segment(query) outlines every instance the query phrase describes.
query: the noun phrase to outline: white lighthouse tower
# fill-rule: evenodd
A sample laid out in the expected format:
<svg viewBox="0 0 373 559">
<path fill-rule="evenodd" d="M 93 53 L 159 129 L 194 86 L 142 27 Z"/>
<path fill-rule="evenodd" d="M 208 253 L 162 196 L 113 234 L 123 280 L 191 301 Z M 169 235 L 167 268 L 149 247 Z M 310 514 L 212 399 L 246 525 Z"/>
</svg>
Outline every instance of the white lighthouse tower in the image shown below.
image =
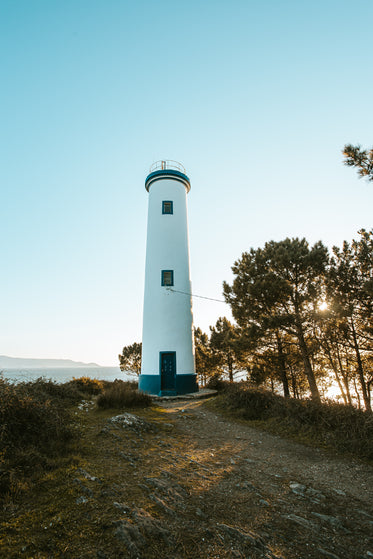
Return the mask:
<svg viewBox="0 0 373 559">
<path fill-rule="evenodd" d="M 184 169 L 179 163 L 172 161 L 159 161 L 152 166 L 145 182 L 145 187 L 149 194 L 148 201 L 148 218 L 142 343 L 142 366 L 139 381 L 139 390 L 157 395 L 169 395 L 189 393 L 199 391 L 196 379 L 194 357 L 192 302 L 189 262 L 189 250 L 187 208 L 187 194 L 190 189 L 190 181 Z"/>
</svg>

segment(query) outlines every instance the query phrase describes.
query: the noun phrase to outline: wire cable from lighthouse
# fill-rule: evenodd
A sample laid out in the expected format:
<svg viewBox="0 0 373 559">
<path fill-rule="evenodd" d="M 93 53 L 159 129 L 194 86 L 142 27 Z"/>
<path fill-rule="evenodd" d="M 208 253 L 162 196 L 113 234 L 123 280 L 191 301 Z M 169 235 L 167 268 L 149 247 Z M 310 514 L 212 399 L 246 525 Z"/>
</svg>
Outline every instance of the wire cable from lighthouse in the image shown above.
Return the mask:
<svg viewBox="0 0 373 559">
<path fill-rule="evenodd" d="M 221 300 L 214 298 L 198 295 L 174 289 L 170 287 L 167 287 L 167 291 L 171 291 L 171 292 L 183 294 L 191 297 L 204 299 L 222 303 L 227 304 L 226 301 Z"/>
</svg>

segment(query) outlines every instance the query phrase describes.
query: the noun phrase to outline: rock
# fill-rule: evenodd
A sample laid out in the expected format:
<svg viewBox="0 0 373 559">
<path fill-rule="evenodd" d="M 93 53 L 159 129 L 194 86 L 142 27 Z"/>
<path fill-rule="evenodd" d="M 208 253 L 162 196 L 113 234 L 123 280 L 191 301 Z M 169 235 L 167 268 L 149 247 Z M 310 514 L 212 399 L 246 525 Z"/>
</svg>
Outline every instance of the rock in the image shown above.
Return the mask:
<svg viewBox="0 0 373 559">
<path fill-rule="evenodd" d="M 306 486 L 298 483 L 296 482 L 290 482 L 289 486 L 292 492 L 297 495 L 304 496 L 306 490 Z"/>
<path fill-rule="evenodd" d="M 167 514 L 174 517 L 176 516 L 176 512 L 169 506 L 161 498 L 154 494 L 152 494 L 148 497 L 152 500 Z"/>
<path fill-rule="evenodd" d="M 134 559 L 142 556 L 141 549 L 145 547 L 148 539 L 152 539 L 157 537 L 161 537 L 166 545 L 172 545 L 173 541 L 172 535 L 161 525 L 160 521 L 154 518 L 148 513 L 141 509 L 134 509 L 131 513 L 131 520 L 121 520 L 112 522 L 116 529 L 114 535 L 125 544 L 130 558 Z"/>
<path fill-rule="evenodd" d="M 79 485 L 81 491 L 82 491 L 90 497 L 94 496 L 93 495 L 93 491 L 89 488 L 84 485 L 80 479 L 76 478 L 73 481 L 74 484 L 75 482 L 78 486 Z"/>
<path fill-rule="evenodd" d="M 90 481 L 93 481 L 100 482 L 99 478 L 96 477 L 91 475 L 83 469 L 82 468 L 78 468 L 77 471 L 78 474 L 83 475 L 84 478 Z"/>
<path fill-rule="evenodd" d="M 137 431 L 142 431 L 151 429 L 151 424 L 145 420 L 133 414 L 128 413 L 124 413 L 119 415 L 112 417 L 108 419 L 108 423 L 116 427 L 122 428 L 124 429 L 128 428 Z"/>
<path fill-rule="evenodd" d="M 259 544 L 263 547 L 263 543 L 260 537 L 254 534 L 242 531 L 237 528 L 224 524 L 219 524 L 218 522 L 217 526 L 224 532 L 235 539 L 242 539 L 254 545 L 255 546 Z"/>
<path fill-rule="evenodd" d="M 317 504 L 326 499 L 325 494 L 324 496 L 321 492 L 310 487 L 306 489 L 306 496 L 310 498 L 312 502 L 317 503 Z"/>
<path fill-rule="evenodd" d="M 123 513 L 126 514 L 131 512 L 131 508 L 127 505 L 122 503 L 116 502 L 114 502 L 113 505 Z"/>
<path fill-rule="evenodd" d="M 262 506 L 270 507 L 268 506 L 270 506 L 269 502 L 263 499 L 260 499 L 259 502 Z"/>
<path fill-rule="evenodd" d="M 197 508 L 196 511 L 196 515 L 199 517 L 204 519 L 207 518 L 207 517 L 200 508 Z"/>
<path fill-rule="evenodd" d="M 344 528 L 341 522 L 338 518 L 331 516 L 318 513 L 314 512 L 311 512 L 312 515 L 322 521 L 331 525 L 335 528 L 340 529 L 344 529 Z"/>
<path fill-rule="evenodd" d="M 338 495 L 342 496 L 346 496 L 346 493 L 344 491 L 337 489 L 334 488 L 333 491 L 335 493 Z"/>
<path fill-rule="evenodd" d="M 318 551 L 326 557 L 330 559 L 341 559 L 336 555 L 335 554 L 323 549 L 324 548 L 318 548 Z"/>
<path fill-rule="evenodd" d="M 292 521 L 305 528 L 310 529 L 314 529 L 314 525 L 308 520 L 302 517 L 298 516 L 294 514 L 289 514 L 284 517 Z"/>
<path fill-rule="evenodd" d="M 138 527 L 126 521 L 117 521 L 113 523 L 116 528 L 115 532 L 115 536 L 124 543 L 126 547 L 130 557 L 133 559 L 138 557 L 140 553 L 140 548 L 145 546 L 146 542 L 145 538 L 142 535 Z"/>
<path fill-rule="evenodd" d="M 88 502 L 88 499 L 86 498 L 87 497 L 81 496 L 80 497 L 76 499 L 76 504 L 84 504 Z"/>
<path fill-rule="evenodd" d="M 251 491 L 257 491 L 257 489 L 252 483 L 245 481 L 241 483 L 241 486 L 242 488 L 247 489 Z"/>
<path fill-rule="evenodd" d="M 310 498 L 312 502 L 317 503 L 321 501 L 327 499 L 320 491 L 316 490 L 311 487 L 307 487 L 304 485 L 297 482 L 290 482 L 289 485 L 290 488 L 293 493 L 299 496 L 306 497 Z"/>
</svg>

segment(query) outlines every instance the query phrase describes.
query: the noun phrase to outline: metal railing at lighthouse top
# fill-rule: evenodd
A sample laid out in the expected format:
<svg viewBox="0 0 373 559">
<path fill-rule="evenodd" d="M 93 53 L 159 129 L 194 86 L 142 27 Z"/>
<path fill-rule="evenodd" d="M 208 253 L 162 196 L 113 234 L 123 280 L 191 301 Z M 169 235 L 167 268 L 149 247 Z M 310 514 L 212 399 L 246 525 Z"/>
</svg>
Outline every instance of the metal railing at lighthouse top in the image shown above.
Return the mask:
<svg viewBox="0 0 373 559">
<path fill-rule="evenodd" d="M 184 167 L 179 162 L 172 160 L 161 160 L 156 162 L 151 166 L 149 170 L 149 174 L 159 170 L 176 170 L 186 175 L 186 171 Z"/>
<path fill-rule="evenodd" d="M 156 162 L 150 167 L 148 175 L 145 182 L 145 187 L 148 192 L 151 185 L 158 180 L 168 177 L 180 182 L 185 186 L 187 192 L 191 191 L 190 190 L 190 181 L 187 175 L 184 167 L 179 162 L 171 160 L 161 160 Z"/>
</svg>

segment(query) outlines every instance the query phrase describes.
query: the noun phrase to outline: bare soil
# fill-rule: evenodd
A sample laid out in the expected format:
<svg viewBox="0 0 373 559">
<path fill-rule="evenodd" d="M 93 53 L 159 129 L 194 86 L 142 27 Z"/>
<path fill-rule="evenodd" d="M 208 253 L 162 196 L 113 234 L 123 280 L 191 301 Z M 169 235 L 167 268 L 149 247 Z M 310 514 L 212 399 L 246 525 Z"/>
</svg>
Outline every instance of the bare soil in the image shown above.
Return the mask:
<svg viewBox="0 0 373 559">
<path fill-rule="evenodd" d="M 47 475 L 34 486 L 8 501 L 3 510 L 0 537 L 0 558 L 86 558 L 109 559 L 198 558 L 368 559 L 373 557 L 373 469 L 370 465 L 280 438 L 225 417 L 215 411 L 210 401 L 196 400 L 161 401 L 149 409 L 125 413 L 100 412 L 89 406 L 78 413 L 83 436 L 79 454 L 74 461 Z"/>
</svg>

